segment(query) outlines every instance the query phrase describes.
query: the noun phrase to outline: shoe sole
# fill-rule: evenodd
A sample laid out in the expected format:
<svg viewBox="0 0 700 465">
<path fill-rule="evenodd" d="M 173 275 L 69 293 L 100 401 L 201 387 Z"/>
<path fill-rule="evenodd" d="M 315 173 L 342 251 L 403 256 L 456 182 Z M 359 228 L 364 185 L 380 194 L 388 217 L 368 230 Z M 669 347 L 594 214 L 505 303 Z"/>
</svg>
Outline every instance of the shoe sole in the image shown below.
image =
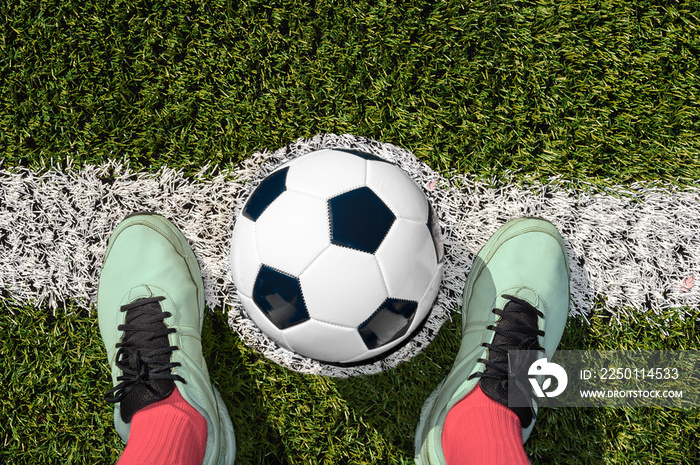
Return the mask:
<svg viewBox="0 0 700 465">
<path fill-rule="evenodd" d="M 124 230 L 128 227 L 139 224 L 154 229 L 168 240 L 169 235 L 163 234 L 163 230 L 173 234 L 179 243 L 173 245 L 178 252 L 185 260 L 191 277 L 197 288 L 198 309 L 200 318 L 200 331 L 203 323 L 205 304 L 205 297 L 203 281 L 201 273 L 201 268 L 188 240 L 184 236 L 179 229 L 166 218 L 159 214 L 149 211 L 144 211 L 131 214 L 125 217 L 120 224 L 120 229 Z M 138 222 L 139 217 L 147 218 L 151 221 Z M 111 252 L 111 246 L 106 252 L 106 256 Z"/>
<path fill-rule="evenodd" d="M 501 245 L 512 237 L 506 237 L 512 234 L 513 230 L 518 230 L 516 235 L 524 234 L 528 232 L 538 232 L 545 233 L 555 238 L 564 252 L 566 252 L 566 247 L 560 234 L 556 227 L 546 220 L 538 217 L 525 217 L 512 220 L 498 230 L 487 242 L 476 255 L 481 258 L 474 268 L 469 271 L 463 294 L 462 309 L 466 308 L 466 298 L 471 295 L 475 282 L 479 278 L 481 273 Z M 568 253 L 563 253 L 566 265 L 567 275 L 570 280 L 570 275 Z M 537 223 L 531 227 L 520 230 L 522 223 L 532 222 L 532 220 L 537 220 Z"/>
<path fill-rule="evenodd" d="M 222 429 L 222 435 L 224 443 L 227 445 L 224 457 L 219 457 L 218 463 L 215 465 L 231 465 L 235 463 L 236 449 L 236 442 L 234 429 L 226 405 L 217 388 L 212 385 L 216 400 L 220 420 L 220 426 Z"/>
</svg>

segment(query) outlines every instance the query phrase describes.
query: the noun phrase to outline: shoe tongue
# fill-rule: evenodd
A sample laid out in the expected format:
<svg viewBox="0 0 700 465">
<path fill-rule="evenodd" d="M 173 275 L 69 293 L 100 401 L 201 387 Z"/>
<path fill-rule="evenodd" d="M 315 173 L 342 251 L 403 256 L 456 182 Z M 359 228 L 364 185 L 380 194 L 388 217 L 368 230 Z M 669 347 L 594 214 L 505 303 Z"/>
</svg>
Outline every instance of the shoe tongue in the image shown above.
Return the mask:
<svg viewBox="0 0 700 465">
<path fill-rule="evenodd" d="M 145 366 L 147 370 L 154 368 L 154 364 L 166 364 L 170 362 L 170 352 L 158 354 L 165 347 L 170 346 L 167 334 L 151 339 L 154 333 L 166 329 L 165 323 L 161 320 L 154 323 L 148 323 L 154 316 L 158 315 L 163 311 L 157 301 L 144 302 L 141 306 L 136 301 L 133 305 L 134 307 L 127 311 L 126 323 L 130 325 L 139 325 L 149 330 L 126 331 L 122 340 L 124 342 L 131 342 L 148 341 L 149 346 L 157 344 L 158 348 L 146 347 L 137 347 L 131 348 L 128 359 L 128 365 L 131 370 L 137 370 L 137 360 L 141 359 L 142 373 Z M 126 423 L 130 422 L 134 414 L 139 410 L 158 401 L 165 399 L 172 393 L 175 387 L 174 379 L 151 379 L 147 378 L 138 384 L 121 400 L 120 407 L 122 420 Z M 150 361 L 145 363 L 144 359 Z"/>
<path fill-rule="evenodd" d="M 506 351 L 513 350 L 527 350 L 529 347 L 522 347 L 521 344 L 525 338 L 532 338 L 519 331 L 526 327 L 537 329 L 538 325 L 537 316 L 520 303 L 513 301 L 508 301 L 503 310 L 508 315 L 499 319 L 496 325 L 504 334 L 496 333 L 491 344 Z M 508 387 L 507 379 L 498 370 L 487 365 L 484 374 L 492 374 L 499 375 L 498 379 L 490 377 L 482 377 L 479 382 L 483 392 L 492 399 L 506 406 L 517 414 L 523 427 L 527 427 L 532 420 L 532 410 L 527 407 L 508 407 Z M 509 369 L 507 355 L 489 349 L 488 361 L 500 366 L 510 374 L 514 369 Z M 512 395 L 524 397 L 518 389 Z M 518 399 L 518 405 L 524 405 L 529 402 L 522 403 L 522 399 Z M 536 361 L 536 356 L 533 351 L 532 362 Z"/>
</svg>

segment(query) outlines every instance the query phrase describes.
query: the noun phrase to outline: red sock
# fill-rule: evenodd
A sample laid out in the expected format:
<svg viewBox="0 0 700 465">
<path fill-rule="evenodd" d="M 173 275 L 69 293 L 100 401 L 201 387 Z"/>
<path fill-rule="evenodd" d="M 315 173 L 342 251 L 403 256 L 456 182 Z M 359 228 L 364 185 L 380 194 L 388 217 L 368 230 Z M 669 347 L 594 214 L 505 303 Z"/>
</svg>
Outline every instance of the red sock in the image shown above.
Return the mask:
<svg viewBox="0 0 700 465">
<path fill-rule="evenodd" d="M 205 455 L 207 436 L 207 424 L 205 418 L 193 407 L 188 404 L 176 388 L 168 398 L 150 405 L 136 412 L 132 419 L 129 437 L 126 447 L 119 460 L 117 465 L 138 465 L 142 464 L 157 465 L 201 465 Z"/>
<path fill-rule="evenodd" d="M 514 465 L 529 464 L 522 441 L 522 428 L 518 416 L 508 408 L 485 395 L 478 384 L 476 389 L 471 392 L 448 412 L 443 429 L 442 440 L 443 451 L 448 465 L 486 464 L 493 465 Z"/>
</svg>

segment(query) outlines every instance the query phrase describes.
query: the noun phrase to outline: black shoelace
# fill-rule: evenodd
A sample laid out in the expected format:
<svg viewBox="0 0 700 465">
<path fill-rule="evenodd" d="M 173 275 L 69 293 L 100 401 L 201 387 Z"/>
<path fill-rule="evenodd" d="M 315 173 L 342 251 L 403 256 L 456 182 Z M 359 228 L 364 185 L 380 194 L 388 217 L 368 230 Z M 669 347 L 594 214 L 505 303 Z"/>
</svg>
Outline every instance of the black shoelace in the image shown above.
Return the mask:
<svg viewBox="0 0 700 465">
<path fill-rule="evenodd" d="M 481 345 L 489 349 L 488 359 L 479 358 L 478 362 L 484 363 L 485 367 L 484 371 L 473 373 L 468 379 L 482 378 L 482 387 L 488 395 L 504 405 L 508 406 L 508 389 L 509 381 L 513 383 L 518 390 L 517 395 L 522 399 L 533 399 L 534 395 L 531 386 L 520 382 L 520 376 L 513 376 L 514 371 L 528 366 L 511 366 L 509 359 L 509 350 L 532 351 L 532 360 L 518 360 L 519 365 L 528 365 L 536 360 L 535 351 L 544 351 L 543 347 L 539 344 L 538 337 L 545 334 L 537 325 L 538 317 L 544 317 L 543 313 L 527 302 L 514 296 L 503 294 L 503 298 L 509 301 L 502 310 L 497 308 L 491 311 L 502 318 L 494 325 L 490 325 L 486 328 L 495 332 L 492 343 L 485 342 Z M 536 415 L 532 404 L 528 401 L 529 409 L 513 408 L 520 418 L 522 423 L 525 428 Z"/>
<path fill-rule="evenodd" d="M 116 344 L 118 351 L 116 365 L 124 372 L 117 379 L 120 383 L 106 393 L 105 400 L 110 403 L 122 402 L 134 389 L 140 386 L 146 389 L 155 396 L 161 395 L 153 384 L 163 380 L 186 382 L 183 378 L 170 372 L 173 368 L 181 365 L 170 361 L 170 354 L 179 347 L 169 345 L 167 336 L 177 331 L 173 328 L 167 328 L 164 323 L 164 319 L 172 315 L 168 312 L 163 312 L 158 303 L 165 297 L 154 297 L 143 299 L 121 307 L 120 311 L 127 313 L 125 324 L 119 325 L 118 329 L 125 332 L 121 342 Z"/>
</svg>

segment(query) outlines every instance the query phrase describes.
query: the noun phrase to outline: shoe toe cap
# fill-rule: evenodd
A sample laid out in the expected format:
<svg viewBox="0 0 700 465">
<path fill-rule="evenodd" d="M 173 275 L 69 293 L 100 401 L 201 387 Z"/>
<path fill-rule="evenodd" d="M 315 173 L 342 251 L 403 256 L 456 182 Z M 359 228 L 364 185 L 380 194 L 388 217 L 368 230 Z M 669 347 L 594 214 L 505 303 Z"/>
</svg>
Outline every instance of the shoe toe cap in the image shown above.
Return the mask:
<svg viewBox="0 0 700 465">
<path fill-rule="evenodd" d="M 118 226 L 109 242 L 98 286 L 98 315 L 103 339 L 109 350 L 119 336 L 117 327 L 124 319 L 119 307 L 139 299 L 154 296 L 164 296 L 167 300 L 167 311 L 173 313 L 169 320 L 172 324 L 188 326 L 197 330 L 201 328 L 203 292 L 200 272 L 193 254 L 184 249 L 190 246 L 181 239 L 166 225 L 144 215 L 131 217 Z"/>
<path fill-rule="evenodd" d="M 534 220 L 525 224 L 518 230 L 513 231 L 485 258 L 484 267 L 480 277 L 475 284 L 472 299 L 485 308 L 502 308 L 504 294 L 514 295 L 530 303 L 543 313 L 542 328 L 546 333 L 542 343 L 547 356 L 551 356 L 556 348 L 561 338 L 569 311 L 569 284 L 570 278 L 567 253 L 563 240 L 554 226 L 544 220 Z"/>
</svg>

